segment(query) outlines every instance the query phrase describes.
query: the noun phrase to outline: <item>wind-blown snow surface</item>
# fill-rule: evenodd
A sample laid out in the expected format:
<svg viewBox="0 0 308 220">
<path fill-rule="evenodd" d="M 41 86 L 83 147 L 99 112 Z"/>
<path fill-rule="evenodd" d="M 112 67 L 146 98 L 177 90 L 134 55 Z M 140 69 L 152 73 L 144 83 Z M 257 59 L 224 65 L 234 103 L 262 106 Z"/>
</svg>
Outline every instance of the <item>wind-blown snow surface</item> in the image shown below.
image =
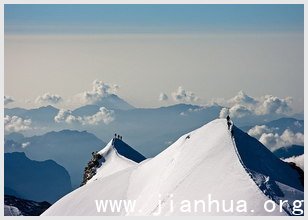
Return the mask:
<svg viewBox="0 0 308 220">
<path fill-rule="evenodd" d="M 133 165 L 120 171 L 87 184 L 62 198 L 47 210 L 43 215 L 154 215 L 157 211 L 159 215 L 288 215 L 285 211 L 280 212 L 278 208 L 270 213 L 265 211 L 263 205 L 273 195 L 280 198 L 303 199 L 303 189 L 300 185 L 296 171 L 272 155 L 272 153 L 264 150 L 264 146 L 254 139 L 235 128 L 235 139 L 238 137 L 246 139 L 238 143 L 232 139 L 225 119 L 217 119 L 196 130 L 184 135 L 168 148 L 152 159 L 144 161 L 137 165 Z M 218 211 L 214 205 L 210 213 L 207 204 L 205 210 L 199 208 L 190 212 L 184 212 L 180 209 L 185 199 L 193 202 L 198 200 L 207 202 L 210 193 L 212 198 L 221 202 L 226 201 L 226 208 L 230 207 L 231 201 L 234 201 L 234 212 L 222 212 L 222 206 Z M 109 209 L 104 212 L 97 212 L 95 200 L 135 200 L 134 211 L 127 213 L 123 206 L 120 212 L 113 212 Z M 238 200 L 246 200 L 248 212 L 236 212 L 236 205 Z M 270 184 L 266 185 L 267 181 L 273 185 L 274 192 L 270 191 Z M 249 146 L 256 142 L 258 146 Z M 256 160 L 256 165 L 252 161 L 248 160 Z M 236 147 L 234 143 L 241 145 Z M 275 192 L 281 192 L 278 196 Z M 104 172 L 103 168 L 100 172 Z"/>
<path fill-rule="evenodd" d="M 136 151 L 130 147 L 121 140 L 114 138 L 100 151 L 98 153 L 103 157 L 100 161 L 101 165 L 96 171 L 96 175 L 93 176 L 87 183 L 87 184 L 96 180 L 107 176 L 135 165 L 145 159 L 145 157 L 140 154 Z"/>
</svg>

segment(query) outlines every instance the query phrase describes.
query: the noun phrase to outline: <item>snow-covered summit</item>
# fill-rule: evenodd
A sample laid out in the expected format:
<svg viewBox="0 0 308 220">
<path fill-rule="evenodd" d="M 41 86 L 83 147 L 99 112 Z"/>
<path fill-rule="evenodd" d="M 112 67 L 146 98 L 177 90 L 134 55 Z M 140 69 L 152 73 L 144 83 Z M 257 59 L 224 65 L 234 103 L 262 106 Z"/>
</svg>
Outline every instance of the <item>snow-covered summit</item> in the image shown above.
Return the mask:
<svg viewBox="0 0 308 220">
<path fill-rule="evenodd" d="M 95 181 L 91 182 L 67 195 L 50 207 L 43 215 L 170 215 L 285 215 L 290 214 L 291 203 L 296 199 L 303 199 L 303 188 L 299 179 L 299 174 L 286 163 L 282 162 L 255 139 L 247 135 L 233 125 L 233 135 L 228 129 L 226 119 L 217 119 L 181 137 L 164 151 L 155 157 L 138 164 L 126 168 L 107 176 L 101 176 Z M 127 201 L 135 201 L 134 209 L 128 211 L 122 206 L 120 210 L 116 212 L 109 209 L 99 213 L 94 200 Z M 288 199 L 290 204 L 285 204 L 282 210 L 276 209 L 271 212 L 266 212 L 263 206 L 268 200 L 276 201 L 280 199 Z M 225 201 L 226 206 L 230 208 L 232 200 L 234 209 L 226 212 L 221 207 L 216 207 L 210 210 L 207 208 L 209 196 L 220 202 Z M 193 205 L 191 210 L 184 212 L 181 208 L 184 201 L 205 201 L 206 207 L 195 210 Z M 234 208 L 238 201 L 247 201 L 247 212 L 240 212 Z M 107 148 L 99 154 L 108 154 Z M 102 171 L 109 173 L 107 169 L 102 168 Z"/>
<path fill-rule="evenodd" d="M 117 172 L 135 165 L 146 159 L 145 157 L 125 143 L 125 142 L 118 138 L 113 138 L 103 149 L 93 155 L 93 159 L 88 163 L 88 167 L 86 167 L 85 171 L 83 184 L 92 182 L 96 180 L 107 176 Z"/>
</svg>

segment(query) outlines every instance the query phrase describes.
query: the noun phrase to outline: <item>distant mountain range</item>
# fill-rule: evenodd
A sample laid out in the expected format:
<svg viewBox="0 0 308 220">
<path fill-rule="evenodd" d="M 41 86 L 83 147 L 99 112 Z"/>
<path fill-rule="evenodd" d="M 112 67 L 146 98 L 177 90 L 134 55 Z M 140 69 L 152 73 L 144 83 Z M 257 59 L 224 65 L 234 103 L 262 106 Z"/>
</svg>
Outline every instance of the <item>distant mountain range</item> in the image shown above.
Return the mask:
<svg viewBox="0 0 308 220">
<path fill-rule="evenodd" d="M 295 145 L 291 145 L 293 146 L 283 147 L 278 149 L 272 152 L 277 156 L 277 157 L 285 159 L 288 158 L 295 156 L 299 156 L 304 154 L 304 146 Z"/>
<path fill-rule="evenodd" d="M 20 198 L 37 201 L 47 201 L 51 203 L 55 202 L 57 200 L 72 190 L 70 177 L 67 171 L 61 166 L 52 160 L 41 161 L 37 161 L 31 160 L 23 153 L 17 152 L 12 153 L 4 153 L 4 186 L 5 188 L 4 193 L 7 195 L 12 195 Z"/>
<path fill-rule="evenodd" d="M 27 119 L 31 119 L 33 122 L 38 123 L 44 124 L 48 123 L 52 123 L 54 122 L 54 118 L 58 113 L 59 109 L 56 108 L 50 105 L 46 106 L 32 109 L 14 108 L 5 108 L 5 115 L 16 116 L 23 117 L 21 118 Z"/>
<path fill-rule="evenodd" d="M 52 131 L 43 135 L 20 138 L 22 137 L 15 134 L 14 133 L 13 138 L 18 136 L 18 140 L 8 140 L 13 137 L 11 135 L 5 136 L 5 152 L 14 152 L 12 151 L 24 152 L 30 159 L 39 161 L 51 159 L 53 160 L 65 168 L 69 173 L 74 188 L 80 185 L 82 178 L 83 169 L 89 159 L 91 152 L 101 149 L 106 144 L 94 135 L 85 131 L 63 130 L 58 132 Z"/>
<path fill-rule="evenodd" d="M 76 130 L 86 130 L 94 134 L 102 140 L 108 140 L 116 133 L 121 134 L 125 140 L 133 145 L 140 152 L 147 157 L 153 157 L 163 150 L 180 135 L 184 133 L 197 128 L 203 124 L 208 122 L 218 117 L 222 107 L 218 105 L 203 106 L 184 104 L 179 104 L 165 107 L 155 108 L 133 108 L 132 106 L 123 104 L 125 101 L 116 96 L 110 96 L 110 100 L 105 98 L 105 104 L 114 109 L 114 121 L 107 125 L 102 122 L 96 125 L 87 125 L 63 123 L 56 123 L 54 120 L 55 115 L 57 115 L 58 109 L 50 106 L 27 110 L 18 108 L 10 109 L 5 109 L 5 114 L 14 115 L 31 119 L 36 129 L 31 130 L 24 132 L 27 136 L 31 136 L 44 133 L 55 130 L 57 131 L 65 129 Z M 303 120 L 291 118 L 283 118 L 279 119 L 280 115 L 274 116 L 251 116 L 238 119 L 234 119 L 234 123 L 245 131 L 247 131 L 252 127 L 257 124 L 261 125 L 265 124 L 271 127 L 279 127 L 278 132 L 283 132 L 285 128 L 289 128 L 294 132 L 299 131 L 303 131 Z M 97 113 L 102 105 L 86 105 L 72 111 L 73 116 L 88 116 Z M 119 104 L 117 108 L 115 104 L 111 105 L 111 100 Z"/>
<path fill-rule="evenodd" d="M 28 136 L 31 136 L 45 133 L 49 131 L 66 129 L 75 130 L 86 130 L 94 134 L 103 140 L 110 139 L 115 133 L 119 133 L 139 151 L 147 157 L 156 155 L 168 146 L 168 142 L 174 140 L 177 135 L 199 126 L 204 123 L 218 117 L 221 107 L 219 106 L 202 107 L 195 105 L 179 104 L 171 106 L 156 108 L 144 108 L 146 109 L 130 108 L 125 110 L 121 109 L 114 109 L 114 114 L 115 120 L 108 124 L 100 123 L 97 125 L 88 125 L 60 123 L 55 123 L 54 118 L 57 114 L 58 110 L 51 106 L 44 107 L 36 109 L 28 110 L 16 108 L 10 109 L 5 109 L 5 114 L 11 116 L 15 115 L 32 120 L 35 129 L 23 132 Z M 72 112 L 74 116 L 86 116 L 96 114 L 101 105 L 88 105 L 77 109 Z M 44 120 L 34 115 L 33 112 L 39 112 L 39 115 L 44 115 Z"/>
<path fill-rule="evenodd" d="M 243 131 L 247 131 L 256 125 L 264 125 L 272 129 L 277 133 L 280 135 L 287 129 L 290 129 L 292 132 L 297 133 L 297 132 L 304 133 L 304 120 L 301 120 L 293 118 L 292 118 L 285 117 L 274 120 L 260 124 L 257 124 L 249 126 L 242 127 Z"/>
</svg>

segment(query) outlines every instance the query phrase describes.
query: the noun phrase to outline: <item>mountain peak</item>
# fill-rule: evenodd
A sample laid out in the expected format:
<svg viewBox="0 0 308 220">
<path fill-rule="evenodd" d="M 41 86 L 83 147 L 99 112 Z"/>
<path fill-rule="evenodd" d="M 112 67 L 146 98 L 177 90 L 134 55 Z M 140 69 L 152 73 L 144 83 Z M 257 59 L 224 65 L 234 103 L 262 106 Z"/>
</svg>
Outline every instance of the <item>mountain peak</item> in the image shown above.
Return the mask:
<svg viewBox="0 0 308 220">
<path fill-rule="evenodd" d="M 139 163 L 144 160 L 146 159 L 143 155 L 138 152 L 127 144 L 121 139 L 117 138 L 113 138 L 113 148 L 115 148 L 118 153 L 126 158 L 131 160 L 137 163 Z"/>
<path fill-rule="evenodd" d="M 110 94 L 110 95 L 104 97 L 100 100 L 94 104 L 90 104 L 82 106 L 73 110 L 73 114 L 79 116 L 92 115 L 98 112 L 100 108 L 100 107 L 104 107 L 108 109 L 119 110 L 127 110 L 134 109 L 135 107 L 131 105 L 121 98 L 114 94 Z"/>
<path fill-rule="evenodd" d="M 81 185 L 97 180 L 112 174 L 119 171 L 135 165 L 146 159 L 146 158 L 127 144 L 119 138 L 113 138 L 101 151 L 97 152 L 92 152 L 92 159 L 88 163 L 86 167 L 85 167 L 83 180 Z"/>
<path fill-rule="evenodd" d="M 109 198 L 112 191 L 112 198 L 116 200 L 124 198 L 128 200 L 136 200 L 135 210 L 127 214 L 124 209 L 118 215 L 154 215 L 157 211 L 160 201 L 164 201 L 164 205 L 160 207 L 159 215 L 183 215 L 180 209 L 170 209 L 170 202 L 176 207 L 180 207 L 183 199 L 193 201 L 199 200 L 208 201 L 209 194 L 218 201 L 235 201 L 244 200 L 254 212 L 238 212 L 234 210 L 233 215 L 284 215 L 291 214 L 292 202 L 296 200 L 303 200 L 303 188 L 300 183 L 298 172 L 289 165 L 279 160 L 259 142 L 234 126 L 229 131 L 226 119 L 216 119 L 201 127 L 182 136 L 165 150 L 155 157 L 138 164 L 123 165 L 122 169 L 118 169 L 120 163 L 124 164 L 127 160 L 115 160 L 117 152 L 112 141 L 104 149 L 97 153 L 108 162 L 96 170 L 100 176 L 95 176 L 90 180 L 92 184 L 87 184 L 78 190 L 67 195 L 65 199 L 59 201 L 44 213 L 44 215 L 78 214 L 95 215 L 110 215 L 115 213 L 110 212 L 98 213 L 96 209 L 87 205 L 96 198 Z M 289 204 L 283 204 L 283 210 L 276 209 L 270 213 L 265 210 L 262 204 L 269 200 L 276 202 L 280 200 L 289 200 Z M 202 209 L 190 214 L 200 215 L 221 215 L 228 214 L 219 210 L 208 212 Z M 68 209 L 72 201 L 82 201 L 78 208 Z M 114 166 L 118 170 L 109 175 Z M 109 177 L 104 176 L 105 171 Z"/>
</svg>

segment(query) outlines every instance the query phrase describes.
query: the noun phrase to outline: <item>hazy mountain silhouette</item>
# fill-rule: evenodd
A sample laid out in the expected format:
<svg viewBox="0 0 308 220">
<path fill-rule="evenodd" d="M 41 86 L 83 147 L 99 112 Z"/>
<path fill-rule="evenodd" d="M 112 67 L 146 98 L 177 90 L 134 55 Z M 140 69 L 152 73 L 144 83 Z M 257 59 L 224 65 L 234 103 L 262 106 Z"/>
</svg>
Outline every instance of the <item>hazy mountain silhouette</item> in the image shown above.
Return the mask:
<svg viewBox="0 0 308 220">
<path fill-rule="evenodd" d="M 4 153 L 4 186 L 8 189 L 4 193 L 8 195 L 15 192 L 14 196 L 19 196 L 24 199 L 39 201 L 43 201 L 54 202 L 72 190 L 71 184 L 70 177 L 67 171 L 61 166 L 52 160 L 41 161 L 37 161 L 31 160 L 27 157 L 26 157 L 25 153 L 16 152 L 14 153 Z"/>
</svg>

